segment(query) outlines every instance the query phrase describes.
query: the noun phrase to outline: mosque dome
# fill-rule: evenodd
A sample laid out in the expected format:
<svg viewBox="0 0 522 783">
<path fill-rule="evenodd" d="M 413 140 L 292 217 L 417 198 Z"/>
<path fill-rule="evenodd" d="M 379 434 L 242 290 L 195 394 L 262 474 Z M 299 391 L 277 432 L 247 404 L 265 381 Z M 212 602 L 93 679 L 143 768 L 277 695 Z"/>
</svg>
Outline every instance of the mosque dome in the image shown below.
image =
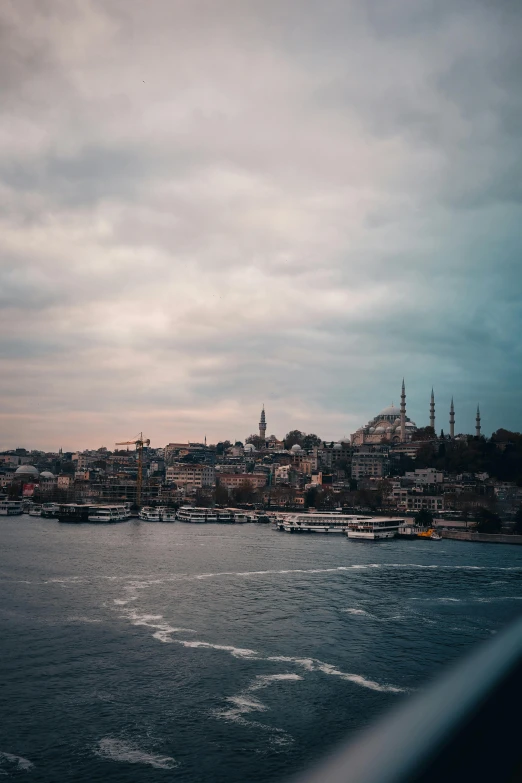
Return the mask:
<svg viewBox="0 0 522 783">
<path fill-rule="evenodd" d="M 385 428 L 381 426 L 378 427 L 373 431 L 377 434 L 385 433 Z"/>
<path fill-rule="evenodd" d="M 341 444 L 351 444 L 351 441 L 349 437 L 344 437 L 339 440 L 340 445 Z"/>
<path fill-rule="evenodd" d="M 391 425 L 390 425 L 386 427 L 386 432 L 392 432 L 393 428 Z"/>
<path fill-rule="evenodd" d="M 252 453 L 256 451 L 255 446 L 251 443 L 246 443 L 244 447 L 244 451 L 247 452 Z"/>
<path fill-rule="evenodd" d="M 40 474 L 40 478 L 51 479 L 55 477 L 53 473 L 50 471 L 44 471 Z"/>
<path fill-rule="evenodd" d="M 406 422 L 405 424 L 406 428 L 416 428 L 415 424 L 412 422 Z"/>
<path fill-rule="evenodd" d="M 38 478 L 39 474 L 37 468 L 31 465 L 22 465 L 17 468 L 15 472 L 15 476 L 27 476 L 33 478 Z"/>
<path fill-rule="evenodd" d="M 372 435 L 375 431 L 375 426 L 374 428 L 373 426 L 369 428 L 369 431 Z"/>
<path fill-rule="evenodd" d="M 399 416 L 396 420 L 395 418 L 394 425 L 396 426 L 400 426 L 401 421 Z"/>
<path fill-rule="evenodd" d="M 300 445 L 296 443 L 296 444 L 293 445 L 290 450 L 295 453 L 299 452 L 302 450 Z"/>
<path fill-rule="evenodd" d="M 335 442 L 337 443 L 334 443 L 333 449 L 338 450 L 342 449 L 342 444 L 339 442 Z"/>
<path fill-rule="evenodd" d="M 394 405 L 390 405 L 384 409 L 380 412 L 379 417 L 384 416 L 400 416 L 400 409 Z"/>
</svg>

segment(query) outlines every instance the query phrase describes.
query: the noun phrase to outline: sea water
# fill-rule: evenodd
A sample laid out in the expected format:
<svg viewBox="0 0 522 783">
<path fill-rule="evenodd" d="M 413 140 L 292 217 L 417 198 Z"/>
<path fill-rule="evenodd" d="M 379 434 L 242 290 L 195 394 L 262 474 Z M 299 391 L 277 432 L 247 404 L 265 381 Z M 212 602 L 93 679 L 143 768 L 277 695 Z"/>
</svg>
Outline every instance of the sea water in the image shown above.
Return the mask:
<svg viewBox="0 0 522 783">
<path fill-rule="evenodd" d="M 522 611 L 522 547 L 443 541 L 355 542 L 343 536 L 289 535 L 262 525 L 226 526 L 129 522 L 116 525 L 60 525 L 57 521 L 24 516 L 0 519 L 0 658 L 1 674 L 0 774 L 41 783 L 109 781 L 175 781 L 225 783 L 281 780 L 321 757 L 327 750 L 424 685 L 452 661 L 495 634 Z"/>
</svg>

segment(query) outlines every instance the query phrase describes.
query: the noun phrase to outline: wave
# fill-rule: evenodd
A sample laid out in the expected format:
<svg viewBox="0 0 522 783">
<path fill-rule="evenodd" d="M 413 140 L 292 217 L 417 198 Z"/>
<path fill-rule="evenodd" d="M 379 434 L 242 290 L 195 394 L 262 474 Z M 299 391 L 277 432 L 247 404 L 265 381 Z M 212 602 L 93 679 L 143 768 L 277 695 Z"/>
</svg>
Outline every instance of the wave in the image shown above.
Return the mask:
<svg viewBox="0 0 522 783">
<path fill-rule="evenodd" d="M 352 615 L 361 616 L 374 617 L 370 613 L 365 610 L 356 608 L 347 608 L 340 611 Z"/>
<path fill-rule="evenodd" d="M 138 747 L 127 742 L 115 738 L 107 737 L 99 741 L 97 750 L 95 751 L 98 756 L 114 761 L 125 762 L 136 764 L 145 764 L 155 768 L 169 770 L 178 767 L 179 763 L 175 761 L 172 757 L 152 753 L 145 751 Z"/>
<path fill-rule="evenodd" d="M 277 745 L 287 745 L 294 741 L 288 733 L 282 729 L 243 717 L 254 712 L 265 712 L 270 709 L 254 695 L 258 691 L 278 682 L 287 681 L 299 681 L 303 679 L 300 675 L 289 673 L 270 675 L 258 675 L 248 687 L 235 696 L 227 697 L 226 701 L 233 706 L 226 709 L 214 711 L 214 715 L 219 718 L 269 732 Z"/>
<path fill-rule="evenodd" d="M 163 615 L 141 614 L 132 609 L 124 610 L 122 617 L 130 620 L 133 625 L 149 627 L 154 629 L 153 638 L 163 643 L 177 644 L 190 649 L 209 649 L 228 653 L 236 658 L 264 661 L 293 663 L 310 672 L 319 671 L 326 674 L 335 676 L 363 687 L 382 692 L 397 693 L 403 692 L 404 689 L 385 684 L 381 684 L 357 674 L 346 673 L 339 670 L 334 666 L 316 659 L 282 656 L 266 656 L 253 649 L 231 645 L 214 643 L 200 640 L 192 640 L 175 638 L 172 634 L 183 633 L 197 633 L 194 629 L 174 627 L 164 621 Z"/>
<path fill-rule="evenodd" d="M 6 752 L 0 752 L 0 775 L 8 774 L 11 771 L 19 770 L 20 771 L 29 771 L 34 768 L 34 764 L 29 760 L 14 754 Z"/>
</svg>

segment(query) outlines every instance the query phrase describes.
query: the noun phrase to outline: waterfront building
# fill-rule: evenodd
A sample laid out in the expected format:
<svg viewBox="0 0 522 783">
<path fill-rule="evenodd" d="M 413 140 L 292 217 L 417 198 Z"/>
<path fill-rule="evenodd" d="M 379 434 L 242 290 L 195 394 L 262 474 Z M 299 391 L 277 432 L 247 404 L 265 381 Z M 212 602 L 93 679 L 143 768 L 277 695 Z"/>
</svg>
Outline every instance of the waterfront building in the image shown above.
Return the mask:
<svg viewBox="0 0 522 783">
<path fill-rule="evenodd" d="M 200 488 L 214 486 L 215 482 L 215 469 L 213 465 L 189 463 L 176 463 L 167 468 L 166 473 L 166 479 L 167 483 L 174 483 L 179 486 Z"/>
<path fill-rule="evenodd" d="M 356 448 L 352 454 L 351 469 L 351 478 L 358 480 L 364 477 L 383 478 L 389 475 L 390 468 L 389 451 L 389 446 L 386 444 L 366 444 Z"/>
<path fill-rule="evenodd" d="M 247 482 L 251 484 L 255 490 L 266 486 L 267 482 L 267 477 L 266 473 L 219 473 L 219 485 L 231 489 L 239 488 Z"/>
</svg>

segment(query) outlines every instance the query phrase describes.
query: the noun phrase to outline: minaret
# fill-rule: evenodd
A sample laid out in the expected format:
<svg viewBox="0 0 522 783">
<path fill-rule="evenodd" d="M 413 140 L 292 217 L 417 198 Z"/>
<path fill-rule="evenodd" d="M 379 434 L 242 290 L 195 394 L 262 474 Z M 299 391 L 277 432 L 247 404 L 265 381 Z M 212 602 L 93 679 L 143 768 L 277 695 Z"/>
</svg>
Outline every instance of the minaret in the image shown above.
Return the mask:
<svg viewBox="0 0 522 783">
<path fill-rule="evenodd" d="M 481 435 L 481 419 L 479 405 L 477 405 L 476 422 L 476 437 L 480 437 Z"/>
<path fill-rule="evenodd" d="M 406 420 L 406 402 L 405 383 L 403 377 L 402 386 L 401 396 L 400 413 L 400 428 L 401 442 L 404 442 L 406 438 L 406 432 L 405 428 Z"/>
<path fill-rule="evenodd" d="M 430 413 L 430 427 L 432 427 L 434 431 L 435 429 L 435 403 L 433 387 L 431 392 Z"/>
<path fill-rule="evenodd" d="M 453 396 L 451 400 L 450 411 L 450 417 L 449 421 L 450 427 L 450 439 L 454 439 L 455 416 L 454 407 Z"/>
<path fill-rule="evenodd" d="M 266 435 L 266 422 L 264 405 L 263 404 L 259 425 L 259 437 L 264 440 Z"/>
</svg>

